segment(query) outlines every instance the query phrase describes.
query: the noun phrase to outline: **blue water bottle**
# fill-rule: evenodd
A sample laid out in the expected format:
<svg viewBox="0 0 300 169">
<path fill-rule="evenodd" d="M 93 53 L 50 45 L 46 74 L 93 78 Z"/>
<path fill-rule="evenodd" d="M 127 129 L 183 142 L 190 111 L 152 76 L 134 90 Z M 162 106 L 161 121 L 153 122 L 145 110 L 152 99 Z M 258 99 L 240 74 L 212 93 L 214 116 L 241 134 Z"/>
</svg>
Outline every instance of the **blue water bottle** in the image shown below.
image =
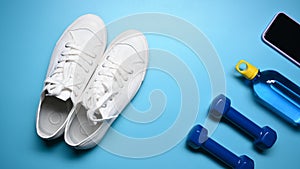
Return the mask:
<svg viewBox="0 0 300 169">
<path fill-rule="evenodd" d="M 290 123 L 296 126 L 300 126 L 300 87 L 295 84 L 285 77 L 279 73 L 273 70 L 269 70 L 261 71 L 254 66 L 243 60 L 240 60 L 236 66 L 236 70 L 243 75 L 247 79 L 251 80 L 253 88 L 255 95 L 261 103 L 273 111 L 279 114 L 282 118 L 286 120 Z"/>
</svg>

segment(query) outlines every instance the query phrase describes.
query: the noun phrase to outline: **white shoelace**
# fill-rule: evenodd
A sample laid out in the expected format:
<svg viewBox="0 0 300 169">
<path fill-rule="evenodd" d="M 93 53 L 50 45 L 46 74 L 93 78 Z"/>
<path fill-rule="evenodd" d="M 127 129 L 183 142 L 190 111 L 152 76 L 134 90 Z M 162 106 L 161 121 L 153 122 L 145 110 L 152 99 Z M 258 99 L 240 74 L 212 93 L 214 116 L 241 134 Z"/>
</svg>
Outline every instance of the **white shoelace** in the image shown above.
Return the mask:
<svg viewBox="0 0 300 169">
<path fill-rule="evenodd" d="M 82 78 L 81 81 L 75 84 L 74 85 L 73 78 L 73 74 L 75 70 L 65 70 L 65 64 L 68 63 L 74 63 L 80 67 L 87 73 L 90 71 L 87 67 L 92 65 L 93 61 L 87 59 L 80 55 L 84 54 L 90 58 L 94 59 L 96 56 L 83 50 L 73 42 L 67 42 L 65 45 L 65 49 L 61 54 L 61 59 L 59 60 L 57 65 L 54 71 L 45 81 L 45 87 L 50 95 L 59 95 L 63 89 L 69 90 L 70 92 L 74 92 L 74 94 L 77 98 L 78 94 L 74 89 L 73 91 L 73 86 L 80 90 L 83 79 L 82 81 Z M 72 39 L 74 39 L 72 33 L 70 32 Z M 81 59 L 85 62 L 79 62 L 80 58 Z"/>
<path fill-rule="evenodd" d="M 89 89 L 96 89 L 97 92 L 90 96 L 87 100 L 92 107 L 94 107 L 93 109 L 88 109 L 87 114 L 88 119 L 95 123 L 100 122 L 114 118 L 115 118 L 119 115 L 118 114 L 105 117 L 98 118 L 100 112 L 96 111 L 99 108 L 106 108 L 109 101 L 112 101 L 114 97 L 119 93 L 110 91 L 109 87 L 106 85 L 102 79 L 105 77 L 112 78 L 118 85 L 118 87 L 123 88 L 124 86 L 123 82 L 124 82 L 128 81 L 129 77 L 128 76 L 134 73 L 132 69 L 128 68 L 123 65 L 118 64 L 111 60 L 112 55 L 108 55 L 105 59 L 106 60 L 102 65 L 98 65 L 101 66 L 104 70 L 105 71 L 96 72 L 94 73 L 98 73 L 98 76 L 94 81 L 92 85 Z M 115 73 L 114 73 L 110 70 L 114 70 L 117 72 Z M 96 105 L 95 107 L 93 106 L 91 105 Z"/>
</svg>

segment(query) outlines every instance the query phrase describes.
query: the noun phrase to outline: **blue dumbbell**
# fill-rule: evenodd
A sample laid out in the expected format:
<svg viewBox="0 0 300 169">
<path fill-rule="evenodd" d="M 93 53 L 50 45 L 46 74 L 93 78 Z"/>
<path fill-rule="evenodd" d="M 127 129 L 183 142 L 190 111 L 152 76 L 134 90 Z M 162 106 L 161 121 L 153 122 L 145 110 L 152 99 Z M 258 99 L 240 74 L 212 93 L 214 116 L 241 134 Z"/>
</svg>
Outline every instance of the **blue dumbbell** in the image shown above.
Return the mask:
<svg viewBox="0 0 300 169">
<path fill-rule="evenodd" d="M 230 99 L 225 96 L 221 94 L 221 95 L 217 96 L 212 102 L 210 106 L 210 115 L 215 118 L 221 118 L 223 117 L 235 125 L 240 128 L 252 137 L 254 138 L 254 145 L 261 150 L 265 150 L 273 146 L 277 138 L 277 134 L 274 130 L 267 126 L 262 127 L 262 128 L 248 119 L 232 107 L 230 106 L 231 102 Z"/>
<path fill-rule="evenodd" d="M 254 161 L 247 156 L 243 155 L 239 157 L 228 150 L 213 140 L 209 138 L 208 137 L 208 133 L 207 129 L 206 129 L 200 125 L 195 125 L 191 130 L 188 135 L 187 140 L 187 144 L 194 149 L 197 149 L 201 148 L 205 150 L 213 155 L 234 169 L 254 169 Z"/>
</svg>

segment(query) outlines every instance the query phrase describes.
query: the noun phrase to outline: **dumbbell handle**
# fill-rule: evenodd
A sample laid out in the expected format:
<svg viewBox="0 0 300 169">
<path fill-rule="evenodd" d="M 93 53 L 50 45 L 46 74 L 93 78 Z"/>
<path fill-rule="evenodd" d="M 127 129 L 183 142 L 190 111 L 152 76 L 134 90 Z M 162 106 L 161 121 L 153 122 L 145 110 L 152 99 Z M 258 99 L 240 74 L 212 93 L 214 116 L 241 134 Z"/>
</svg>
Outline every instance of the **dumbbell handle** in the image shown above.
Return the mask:
<svg viewBox="0 0 300 169">
<path fill-rule="evenodd" d="M 236 168 L 236 164 L 238 164 L 240 160 L 240 157 L 239 157 L 228 150 L 224 147 L 219 144 L 213 140 L 209 138 L 202 144 L 202 148 L 216 157 L 225 163 L 233 168 Z"/>
<path fill-rule="evenodd" d="M 239 157 L 228 150 L 224 147 L 208 137 L 208 130 L 203 127 L 200 125 L 195 125 L 191 130 L 188 135 L 187 139 L 187 143 L 191 148 L 196 149 L 200 149 L 200 148 L 210 153 L 214 156 L 222 161 L 229 166 L 235 169 L 253 169 L 254 167 L 254 163 L 252 159 L 245 155 L 243 155 Z"/>
<path fill-rule="evenodd" d="M 232 107 L 230 107 L 228 111 L 223 114 L 223 115 L 226 119 L 234 124 L 238 127 L 245 131 L 247 133 L 251 136 L 255 138 L 261 137 L 260 136 L 260 134 L 262 130 L 263 129 L 256 124 L 247 118 Z"/>
<path fill-rule="evenodd" d="M 232 107 L 230 99 L 226 97 L 227 96 L 221 94 L 221 95 L 217 96 L 212 102 L 210 108 L 210 112 L 212 116 L 213 117 L 218 119 L 218 118 L 222 117 L 226 119 L 244 131 L 249 135 L 254 138 L 254 145 L 258 148 L 262 150 L 265 150 L 272 147 L 275 142 L 277 138 L 277 135 L 275 131 L 269 127 L 268 126 L 260 127 L 256 124 L 244 116 Z"/>
</svg>

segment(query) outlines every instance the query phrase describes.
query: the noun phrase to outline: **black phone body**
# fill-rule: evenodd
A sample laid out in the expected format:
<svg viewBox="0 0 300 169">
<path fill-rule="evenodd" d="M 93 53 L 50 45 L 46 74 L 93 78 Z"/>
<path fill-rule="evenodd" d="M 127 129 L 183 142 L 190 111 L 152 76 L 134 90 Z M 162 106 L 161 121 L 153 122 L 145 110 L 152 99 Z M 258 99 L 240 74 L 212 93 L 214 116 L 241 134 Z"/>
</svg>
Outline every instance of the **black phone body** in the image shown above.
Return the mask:
<svg viewBox="0 0 300 169">
<path fill-rule="evenodd" d="M 300 67 L 300 24 L 286 14 L 282 12 L 279 12 L 273 19 L 264 32 L 262 36 L 263 41 L 278 51 L 293 62 L 298 66 Z"/>
</svg>

